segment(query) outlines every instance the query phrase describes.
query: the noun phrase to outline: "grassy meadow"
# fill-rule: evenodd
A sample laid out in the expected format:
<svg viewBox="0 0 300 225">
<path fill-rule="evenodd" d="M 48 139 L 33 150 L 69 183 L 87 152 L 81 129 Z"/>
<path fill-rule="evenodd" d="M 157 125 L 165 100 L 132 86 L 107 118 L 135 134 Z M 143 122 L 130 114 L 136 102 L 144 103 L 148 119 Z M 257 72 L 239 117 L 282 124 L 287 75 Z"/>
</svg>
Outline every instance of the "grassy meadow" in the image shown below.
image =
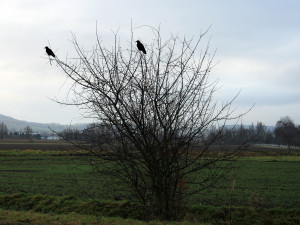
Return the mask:
<svg viewBox="0 0 300 225">
<path fill-rule="evenodd" d="M 16 143 L 10 142 L 0 142 L 0 224 L 144 224 L 143 219 L 136 206 L 126 200 L 116 201 L 117 197 L 113 189 L 107 187 L 106 182 L 99 177 L 95 179 L 93 175 L 88 176 L 90 168 L 82 163 L 81 156 L 82 152 L 76 150 L 69 144 L 57 142 Z M 288 156 L 284 150 L 274 150 L 256 146 L 254 151 L 241 157 L 238 163 L 240 167 L 234 171 L 228 179 L 217 184 L 215 188 L 205 190 L 187 200 L 188 209 L 185 220 L 174 224 L 300 224 L 300 153 L 294 152 Z M 12 220 L 14 214 L 21 214 L 29 220 L 25 223 Z M 147 224 L 173 224 L 153 221 Z M 230 206 L 232 208 L 231 213 L 227 213 Z M 130 223 L 127 218 L 131 218 Z"/>
</svg>

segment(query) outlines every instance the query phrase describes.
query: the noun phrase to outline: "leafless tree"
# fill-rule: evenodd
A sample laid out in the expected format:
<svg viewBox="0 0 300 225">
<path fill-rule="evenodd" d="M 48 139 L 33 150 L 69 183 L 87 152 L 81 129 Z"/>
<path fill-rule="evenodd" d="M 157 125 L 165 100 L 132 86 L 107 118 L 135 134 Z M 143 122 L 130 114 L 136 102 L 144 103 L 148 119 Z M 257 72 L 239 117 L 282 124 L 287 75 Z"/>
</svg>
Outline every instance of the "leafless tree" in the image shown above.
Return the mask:
<svg viewBox="0 0 300 225">
<path fill-rule="evenodd" d="M 289 151 L 290 153 L 292 144 L 294 144 L 295 139 L 297 135 L 297 129 L 295 124 L 291 118 L 287 116 L 286 116 L 284 117 L 283 117 L 276 123 L 275 132 L 276 139 L 280 141 L 280 144 L 286 144 L 288 147 L 288 153 Z"/>
<path fill-rule="evenodd" d="M 8 130 L 6 124 L 2 122 L 1 124 L 0 122 L 0 139 L 4 139 L 4 137 L 8 134 Z"/>
<path fill-rule="evenodd" d="M 72 41 L 78 56 L 62 61 L 56 57 L 57 64 L 67 76 L 72 84 L 70 91 L 73 97 L 68 101 L 62 101 L 61 104 L 74 105 L 84 108 L 88 112 L 87 116 L 95 119 L 96 123 L 86 131 L 82 131 L 80 141 L 73 143 L 90 153 L 89 161 L 99 176 L 108 176 L 126 197 L 137 201 L 150 214 L 163 219 L 174 219 L 178 218 L 185 205 L 185 198 L 213 185 L 217 181 L 231 168 L 237 150 L 229 150 L 221 153 L 211 147 L 215 141 L 222 138 L 224 134 L 223 129 L 227 121 L 237 119 L 242 115 L 235 115 L 231 107 L 234 99 L 221 104 L 214 100 L 214 94 L 217 89 L 217 84 L 208 80 L 213 65 L 213 54 L 209 54 L 209 44 L 206 43 L 203 51 L 198 49 L 206 32 L 202 33 L 197 40 L 182 38 L 178 36 L 171 36 L 167 41 L 162 41 L 159 30 L 153 29 L 155 35 L 154 42 L 146 44 L 147 56 L 140 52 L 136 47 L 133 31 L 131 40 L 125 48 L 121 47 L 118 35 L 114 34 L 115 42 L 111 49 L 103 46 L 97 32 L 97 40 L 93 50 L 87 51 L 81 48 L 74 34 Z M 219 131 L 207 137 L 207 132 L 213 125 Z M 86 134 L 86 138 L 81 138 Z"/>
<path fill-rule="evenodd" d="M 24 128 L 24 132 L 27 139 L 33 138 L 32 137 L 32 132 L 33 132 L 32 128 L 28 125 Z"/>
</svg>

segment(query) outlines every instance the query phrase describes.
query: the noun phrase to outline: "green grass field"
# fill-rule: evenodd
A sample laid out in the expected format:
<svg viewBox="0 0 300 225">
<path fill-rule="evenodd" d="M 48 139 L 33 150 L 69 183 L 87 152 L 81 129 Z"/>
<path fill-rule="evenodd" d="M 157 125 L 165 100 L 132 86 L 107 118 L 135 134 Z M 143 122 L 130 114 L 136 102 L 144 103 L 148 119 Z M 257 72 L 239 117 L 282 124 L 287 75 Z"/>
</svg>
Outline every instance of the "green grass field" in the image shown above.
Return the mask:
<svg viewBox="0 0 300 225">
<path fill-rule="evenodd" d="M 87 175 L 80 170 L 77 166 L 82 164 L 80 157 L 66 154 L 49 151 L 23 151 L 5 151 L 0 151 L 0 193 L 15 193 L 22 192 L 36 194 L 65 195 L 71 195 L 82 198 L 94 197 L 104 199 L 113 199 L 116 197 L 111 189 L 107 190 L 105 181 Z M 240 160 L 241 167 L 236 172 L 236 179 L 235 188 L 233 194 L 233 204 L 239 206 L 249 206 L 254 197 L 258 198 L 262 201 L 262 205 L 266 207 L 300 208 L 300 156 L 274 156 L 272 157 L 245 157 Z M 210 205 L 223 206 L 229 204 L 229 196 L 231 193 L 232 179 L 217 184 L 215 188 L 207 190 L 194 196 L 189 201 L 191 205 Z M 88 165 L 85 172 L 88 170 Z"/>
<path fill-rule="evenodd" d="M 245 157 L 240 160 L 241 167 L 235 171 L 236 180 L 235 181 L 235 185 L 233 193 L 233 204 L 241 206 L 250 206 L 256 203 L 252 201 L 260 201 L 262 206 L 267 207 L 300 208 L 300 173 L 298 172 L 300 168 L 300 160 L 299 156 L 277 156 L 275 157 Z M 228 180 L 228 182 L 219 183 L 215 188 L 206 191 L 200 195 L 195 196 L 194 200 L 198 199 L 198 202 L 203 204 L 216 205 L 220 206 L 226 204 L 232 191 L 231 190 L 233 179 L 232 180 Z"/>
<path fill-rule="evenodd" d="M 1 148 L 1 142 L 0 145 L 0 164 L 0 193 L 2 196 L 15 193 L 26 193 L 30 195 L 69 196 L 74 196 L 74 198 L 86 200 L 93 196 L 95 199 L 110 200 L 115 199 L 116 195 L 114 191 L 111 187 L 108 188 L 104 180 L 99 177 L 96 179 L 92 176 L 87 176 L 87 171 L 89 171 L 89 165 L 82 166 L 82 161 L 79 155 L 82 152 L 71 151 L 66 148 L 66 144 L 59 148 L 57 142 L 49 149 L 44 146 L 49 146 L 52 144 L 43 143 L 40 151 L 38 148 L 39 142 L 32 148 L 33 144 L 28 143 L 27 148 L 16 149 L 16 145 L 10 145 L 6 143 L 6 149 Z M 278 154 L 271 156 L 273 154 L 256 154 L 259 156 L 252 156 L 242 157 L 239 161 L 240 166 L 232 175 L 228 180 L 218 183 L 215 188 L 209 189 L 198 194 L 187 200 L 189 207 L 197 209 L 197 214 L 201 207 L 222 207 L 228 209 L 229 205 L 247 207 L 251 209 L 263 208 L 269 210 L 272 208 L 283 208 L 287 210 L 300 209 L 300 156 L 296 154 L 294 155 Z M 5 209 L 24 210 L 23 208 L 18 209 L 11 206 Z M 233 192 L 232 190 L 232 183 L 235 176 L 235 184 Z M 107 223 L 99 219 L 97 223 L 105 224 Z M 121 224 L 120 220 L 118 223 L 112 222 L 106 222 L 109 224 Z M 1 214 L 7 215 L 7 211 L 1 211 Z M 5 206 L 0 203 L 0 209 Z M 4 219 L 0 215 L 0 221 Z M 85 222 L 89 225 L 93 222 Z M 212 221 L 207 217 L 207 221 Z M 11 224 L 8 222 L 2 224 Z M 78 224 L 84 224 L 84 221 Z"/>
<path fill-rule="evenodd" d="M 0 225 L 48 225 L 46 224 L 55 225 L 74 225 L 85 224 L 85 225 L 89 224 L 98 225 L 147 225 L 145 224 L 152 225 L 191 225 L 195 224 L 200 225 L 211 225 L 211 223 L 199 223 L 188 221 L 190 222 L 171 222 L 165 223 L 167 222 L 154 221 L 146 222 L 138 220 L 130 219 L 125 219 L 113 217 L 102 217 L 72 213 L 55 215 L 57 214 L 47 214 L 28 211 L 20 211 L 4 210 L 0 209 Z"/>
</svg>

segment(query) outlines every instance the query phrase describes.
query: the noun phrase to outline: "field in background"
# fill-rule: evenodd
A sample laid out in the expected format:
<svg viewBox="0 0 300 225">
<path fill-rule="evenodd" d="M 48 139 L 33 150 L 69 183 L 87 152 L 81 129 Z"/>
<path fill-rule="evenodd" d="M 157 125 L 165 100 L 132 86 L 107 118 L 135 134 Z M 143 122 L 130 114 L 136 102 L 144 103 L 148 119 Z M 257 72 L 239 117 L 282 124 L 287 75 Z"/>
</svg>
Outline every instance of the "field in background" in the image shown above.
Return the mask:
<svg viewBox="0 0 300 225">
<path fill-rule="evenodd" d="M 92 176 L 87 176 L 87 173 L 90 169 L 88 165 L 77 167 L 83 164 L 81 157 L 82 152 L 77 150 L 71 145 L 67 143 L 55 142 L 20 142 L 16 143 L 0 142 L 0 193 L 3 195 L 23 192 L 34 195 L 40 194 L 56 196 L 72 196 L 82 199 L 87 199 L 91 197 L 99 198 L 105 200 L 113 200 L 118 198 L 113 189 L 106 187 L 106 180 L 96 179 Z M 204 206 L 208 205 L 228 208 L 229 205 L 236 206 L 245 206 L 251 208 L 270 208 L 279 207 L 287 209 L 300 208 L 300 155 L 297 149 L 290 155 L 287 154 L 285 149 L 256 146 L 249 149 L 239 161 L 240 168 L 235 170 L 230 178 L 217 184 L 215 188 L 207 190 L 188 199 L 189 206 L 193 207 Z M 233 192 L 232 190 L 232 184 L 235 177 L 235 184 Z"/>
</svg>

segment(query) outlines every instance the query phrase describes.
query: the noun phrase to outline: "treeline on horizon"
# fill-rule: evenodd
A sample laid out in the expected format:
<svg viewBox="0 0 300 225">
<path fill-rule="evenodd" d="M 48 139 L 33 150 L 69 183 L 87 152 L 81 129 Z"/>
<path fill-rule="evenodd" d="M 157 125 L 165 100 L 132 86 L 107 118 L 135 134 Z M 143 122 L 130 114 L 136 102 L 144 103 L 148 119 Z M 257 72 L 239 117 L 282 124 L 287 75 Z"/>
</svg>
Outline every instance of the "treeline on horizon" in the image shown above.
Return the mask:
<svg viewBox="0 0 300 225">
<path fill-rule="evenodd" d="M 300 125 L 296 125 L 290 117 L 286 116 L 281 118 L 277 122 L 274 129 L 269 129 L 261 122 L 259 122 L 255 125 L 246 126 L 242 124 L 233 126 L 225 126 L 220 129 L 213 126 L 207 133 L 207 138 L 214 137 L 216 133 L 221 132 L 224 134 L 222 139 L 216 139 L 214 143 L 217 144 L 228 144 L 237 145 L 246 142 L 250 144 L 269 144 L 286 145 L 289 149 L 293 146 L 300 146 Z M 86 129 L 80 130 L 73 128 L 66 129 L 58 134 L 60 136 L 68 137 L 69 140 L 76 140 L 89 141 L 89 139 L 96 136 L 107 135 L 107 128 L 100 124 L 89 124 Z M 17 132 L 9 132 L 6 126 L 3 122 L 0 122 L 0 139 L 36 139 L 38 140 L 44 137 L 40 134 L 33 131 L 30 126 L 26 126 L 23 131 Z"/>
<path fill-rule="evenodd" d="M 300 125 L 296 125 L 290 117 L 286 116 L 281 118 L 276 122 L 275 129 L 269 129 L 261 122 L 257 122 L 256 126 L 252 125 L 245 127 L 243 124 L 234 126 L 233 128 L 225 128 L 221 131 L 226 135 L 222 135 L 225 139 L 217 140 L 216 143 L 233 144 L 240 144 L 246 142 L 250 144 L 270 144 L 285 145 L 290 151 L 292 146 L 300 146 Z M 214 136 L 216 132 L 220 132 L 217 128 L 212 128 L 208 135 Z"/>
<path fill-rule="evenodd" d="M 290 117 L 286 116 L 277 121 L 275 129 L 268 129 L 266 125 L 261 122 L 259 122 L 255 125 L 246 126 L 242 124 L 233 126 L 222 126 L 219 128 L 212 126 L 210 130 L 206 132 L 205 137 L 206 140 L 210 140 L 217 136 L 223 137 L 220 139 L 215 139 L 214 144 L 238 145 L 243 143 L 254 144 L 268 144 L 285 145 L 290 151 L 292 146 L 300 146 L 300 125 L 296 125 Z M 69 129 L 65 130 L 59 134 L 67 140 L 74 140 L 81 141 L 96 142 L 98 137 L 104 138 L 113 135 L 105 125 L 101 124 L 90 124 L 87 128 L 83 130 Z M 218 135 L 216 134 L 222 132 L 222 135 Z"/>
<path fill-rule="evenodd" d="M 19 131 L 10 131 L 7 127 L 5 123 L 0 121 L 0 140 L 7 139 L 33 139 L 37 140 L 46 139 L 52 138 L 50 139 L 56 139 L 53 137 L 57 137 L 57 134 L 56 134 L 52 131 L 40 133 L 39 132 L 35 132 L 29 125 L 25 126 L 24 129 L 23 129 Z"/>
</svg>

